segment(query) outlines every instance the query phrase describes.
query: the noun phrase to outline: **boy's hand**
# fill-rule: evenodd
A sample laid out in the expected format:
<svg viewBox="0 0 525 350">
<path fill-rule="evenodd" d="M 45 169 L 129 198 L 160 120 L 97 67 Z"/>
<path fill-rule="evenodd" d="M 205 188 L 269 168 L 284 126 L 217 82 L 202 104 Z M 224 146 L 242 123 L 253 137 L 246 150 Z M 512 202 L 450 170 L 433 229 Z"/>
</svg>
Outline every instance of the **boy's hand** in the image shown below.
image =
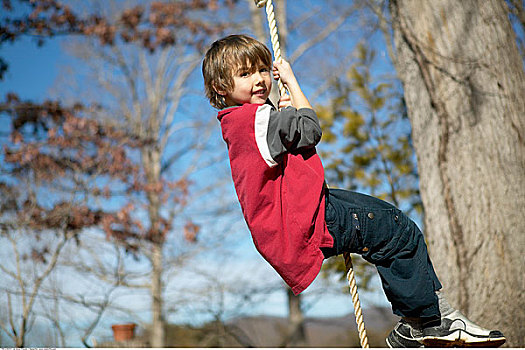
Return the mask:
<svg viewBox="0 0 525 350">
<path fill-rule="evenodd" d="M 273 71 L 274 79 L 276 80 L 281 79 L 281 82 L 286 85 L 291 82 L 295 81 L 295 76 L 290 65 L 287 61 L 282 60 L 282 62 L 273 61 Z"/>
<path fill-rule="evenodd" d="M 284 94 L 286 95 L 281 96 L 279 101 L 278 108 L 281 109 L 287 107 L 292 106 L 292 102 L 290 97 L 288 94 Z"/>
<path fill-rule="evenodd" d="M 289 63 L 283 60 L 282 62 L 273 62 L 273 74 L 275 79 L 281 79 L 281 81 L 287 89 L 289 94 L 290 104 L 288 104 L 287 99 L 282 100 L 286 106 L 290 105 L 298 109 L 303 108 L 312 108 L 309 102 L 303 93 L 300 87 Z M 281 108 L 281 101 L 278 106 Z"/>
</svg>

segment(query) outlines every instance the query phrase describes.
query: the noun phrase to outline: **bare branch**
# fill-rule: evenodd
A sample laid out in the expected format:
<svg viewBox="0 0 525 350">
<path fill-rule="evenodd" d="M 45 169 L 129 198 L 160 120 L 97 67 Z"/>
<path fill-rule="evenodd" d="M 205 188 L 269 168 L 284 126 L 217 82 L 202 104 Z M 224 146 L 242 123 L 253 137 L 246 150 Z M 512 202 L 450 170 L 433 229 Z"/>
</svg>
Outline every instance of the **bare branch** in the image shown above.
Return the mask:
<svg viewBox="0 0 525 350">
<path fill-rule="evenodd" d="M 299 58 L 309 49 L 315 45 L 321 42 L 340 27 L 346 20 L 355 10 L 355 5 L 349 8 L 340 16 L 331 22 L 321 31 L 315 36 L 304 42 L 290 55 L 288 59 L 291 64 Z"/>
<path fill-rule="evenodd" d="M 164 123 L 167 127 L 168 130 L 160 141 L 161 150 L 164 150 L 168 141 L 170 137 L 174 131 L 171 130 L 174 117 L 179 105 L 181 99 L 183 95 L 184 91 L 183 87 L 190 75 L 200 63 L 200 59 L 195 55 L 187 57 L 190 62 L 178 75 L 171 88 L 167 95 L 170 100 L 170 106 L 166 113 L 166 118 Z"/>
<path fill-rule="evenodd" d="M 72 236 L 66 232 L 62 235 L 62 240 L 58 243 L 47 267 L 41 275 L 35 280 L 32 292 L 31 293 L 29 301 L 26 307 L 24 307 L 23 318 L 27 319 L 31 314 L 32 309 L 36 298 L 40 290 L 42 283 L 49 275 L 56 265 L 60 254 L 62 250 L 71 237 Z"/>
</svg>

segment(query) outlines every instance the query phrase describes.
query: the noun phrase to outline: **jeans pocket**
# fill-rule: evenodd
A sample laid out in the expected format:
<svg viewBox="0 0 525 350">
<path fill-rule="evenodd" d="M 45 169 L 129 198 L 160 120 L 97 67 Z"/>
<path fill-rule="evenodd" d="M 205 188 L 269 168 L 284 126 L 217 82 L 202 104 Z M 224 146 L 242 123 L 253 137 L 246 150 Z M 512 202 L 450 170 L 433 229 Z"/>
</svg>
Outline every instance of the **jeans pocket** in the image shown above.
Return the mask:
<svg viewBox="0 0 525 350">
<path fill-rule="evenodd" d="M 370 233 L 369 237 L 374 241 L 370 243 L 371 247 L 368 253 L 362 257 L 374 263 L 378 263 L 400 259 L 404 259 L 411 256 L 417 248 L 419 235 L 422 235 L 415 223 L 398 209 L 394 209 L 384 218 L 384 222 L 372 228 L 378 230 Z"/>
<path fill-rule="evenodd" d="M 395 219 L 399 220 L 399 215 L 394 208 L 380 209 L 375 208 L 371 209 L 365 208 L 360 215 L 362 219 L 362 231 L 364 248 L 362 248 L 363 256 L 365 259 L 375 263 L 388 259 L 392 254 L 392 250 L 395 246 L 397 240 L 400 235 L 400 228 Z"/>
</svg>

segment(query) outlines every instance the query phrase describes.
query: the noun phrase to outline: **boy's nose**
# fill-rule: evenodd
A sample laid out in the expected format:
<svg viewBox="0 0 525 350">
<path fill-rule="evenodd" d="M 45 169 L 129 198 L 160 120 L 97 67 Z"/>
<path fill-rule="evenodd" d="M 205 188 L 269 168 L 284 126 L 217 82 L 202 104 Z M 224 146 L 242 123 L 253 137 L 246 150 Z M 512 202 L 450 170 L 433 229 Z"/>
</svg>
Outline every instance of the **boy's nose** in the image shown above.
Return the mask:
<svg viewBox="0 0 525 350">
<path fill-rule="evenodd" d="M 264 81 L 264 79 L 261 73 L 257 71 L 257 72 L 254 73 L 253 76 L 256 83 L 260 83 Z"/>
</svg>

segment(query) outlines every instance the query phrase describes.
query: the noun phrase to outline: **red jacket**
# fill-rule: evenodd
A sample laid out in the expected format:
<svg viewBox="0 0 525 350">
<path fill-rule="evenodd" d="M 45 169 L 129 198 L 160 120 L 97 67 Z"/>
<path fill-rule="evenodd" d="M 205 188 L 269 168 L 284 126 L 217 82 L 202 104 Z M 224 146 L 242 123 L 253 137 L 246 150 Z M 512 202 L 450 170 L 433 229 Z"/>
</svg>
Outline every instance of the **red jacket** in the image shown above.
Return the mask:
<svg viewBox="0 0 525 350">
<path fill-rule="evenodd" d="M 277 111 L 270 105 L 247 104 L 220 111 L 218 115 L 222 130 L 223 137 L 228 147 L 232 177 L 240 204 L 255 245 L 260 254 L 267 260 L 297 295 L 310 285 L 320 271 L 324 257 L 319 247 L 333 247 L 333 239 L 327 229 L 325 222 L 324 170 L 320 159 L 315 150 L 315 145 L 319 142 L 321 135 L 319 124 L 314 111 L 310 109 L 297 109 L 290 107 Z"/>
</svg>

